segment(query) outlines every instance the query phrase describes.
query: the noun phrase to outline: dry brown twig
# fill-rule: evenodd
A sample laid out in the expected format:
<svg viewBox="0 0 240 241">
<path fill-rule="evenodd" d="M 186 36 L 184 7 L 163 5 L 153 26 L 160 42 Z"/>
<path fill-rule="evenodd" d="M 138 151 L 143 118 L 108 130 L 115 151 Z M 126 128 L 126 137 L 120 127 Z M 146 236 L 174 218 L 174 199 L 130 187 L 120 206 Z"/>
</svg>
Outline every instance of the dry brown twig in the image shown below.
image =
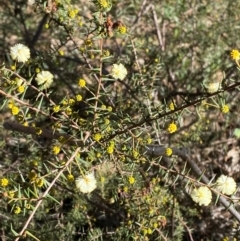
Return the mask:
<svg viewBox="0 0 240 241">
<path fill-rule="evenodd" d="M 210 181 L 194 161 L 186 150 L 187 149 L 183 149 L 181 150 L 177 148 L 172 148 L 173 152 L 173 155 L 176 155 L 180 157 L 189 164 L 189 165 L 197 178 L 201 178 L 200 179 L 204 184 L 208 185 L 210 182 Z M 240 223 L 240 213 L 234 208 L 230 202 L 228 202 L 226 198 L 222 196 L 219 196 L 219 202 L 234 216 L 236 220 Z M 144 154 L 150 155 L 154 157 L 164 155 L 165 151 L 165 147 L 164 146 L 154 145 L 148 145 L 146 148 L 146 153 Z"/>
<path fill-rule="evenodd" d="M 159 27 L 157 15 L 155 9 L 155 7 L 152 3 L 150 6 L 153 14 L 154 22 L 157 34 L 157 37 L 158 41 L 161 51 L 164 51 L 165 49 L 165 36 L 164 38 L 165 34 L 164 34 L 165 32 L 165 26 L 163 23 L 163 29 L 162 33 L 163 33 L 162 35 Z"/>
<path fill-rule="evenodd" d="M 45 128 L 41 128 L 41 133 L 38 135 L 36 133 L 36 128 L 34 127 L 24 126 L 16 122 L 10 121 L 6 121 L 3 123 L 3 127 L 8 130 L 15 131 L 26 134 L 36 135 L 40 137 L 43 138 L 50 139 L 48 140 L 58 139 L 61 137 L 63 137 L 65 141 L 69 144 L 78 144 L 76 145 L 81 146 L 83 145 L 83 141 L 75 138 L 74 136 L 66 135 L 68 134 L 61 133 L 57 131 L 51 130 Z"/>
<path fill-rule="evenodd" d="M 58 179 L 62 174 L 67 167 L 74 159 L 80 150 L 82 148 L 78 147 L 66 163 L 64 167 L 60 170 L 56 176 L 50 184 L 37 203 L 35 207 L 32 211 L 24 226 L 20 232 L 19 231 L 19 236 L 14 240 L 17 241 L 18 241 L 20 237 L 24 234 L 26 230 L 34 216 L 37 210 L 40 206 L 42 202 L 49 192 L 50 190 Z"/>
</svg>

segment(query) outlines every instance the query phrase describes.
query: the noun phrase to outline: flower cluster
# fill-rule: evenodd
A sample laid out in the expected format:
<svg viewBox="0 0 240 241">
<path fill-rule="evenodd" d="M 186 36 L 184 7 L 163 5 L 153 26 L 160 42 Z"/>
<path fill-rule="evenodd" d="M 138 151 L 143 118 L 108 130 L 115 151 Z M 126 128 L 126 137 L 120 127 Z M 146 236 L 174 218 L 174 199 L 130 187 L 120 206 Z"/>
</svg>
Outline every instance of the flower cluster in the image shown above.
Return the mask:
<svg viewBox="0 0 240 241">
<path fill-rule="evenodd" d="M 83 79 L 79 79 L 78 85 L 81 87 L 85 87 L 86 85 L 86 81 Z"/>
<path fill-rule="evenodd" d="M 127 70 L 124 65 L 120 63 L 121 64 L 113 64 L 113 66 L 111 70 L 111 75 L 114 79 L 118 79 L 122 80 L 126 77 L 127 73 Z"/>
<path fill-rule="evenodd" d="M 198 188 L 196 188 L 191 192 L 191 196 L 194 202 L 198 203 L 201 206 L 202 205 L 206 206 L 209 205 L 212 199 L 212 194 L 208 187 L 202 186 Z"/>
<path fill-rule="evenodd" d="M 108 6 L 108 1 L 104 0 L 99 0 L 97 1 L 99 5 L 103 8 L 107 8 Z"/>
<path fill-rule="evenodd" d="M 15 106 L 14 105 L 11 109 L 12 115 L 18 115 L 19 111 L 19 107 Z"/>
<path fill-rule="evenodd" d="M 170 123 L 167 129 L 170 134 L 171 134 L 177 131 L 177 125 L 175 123 L 171 123 L 171 125 Z"/>
<path fill-rule="evenodd" d="M 41 187 L 44 185 L 44 180 L 41 178 L 37 178 L 35 181 L 36 186 L 40 188 Z"/>
<path fill-rule="evenodd" d="M 72 174 L 68 174 L 67 177 L 67 178 L 69 182 L 73 182 L 74 180 L 74 176 Z"/>
<path fill-rule="evenodd" d="M 15 214 L 19 214 L 21 212 L 21 208 L 18 206 L 16 206 L 13 211 L 14 211 Z"/>
<path fill-rule="evenodd" d="M 75 96 L 76 100 L 77 102 L 78 100 L 78 102 L 82 100 L 82 96 L 79 94 Z"/>
<path fill-rule="evenodd" d="M 233 49 L 230 54 L 232 59 L 235 60 L 235 61 L 238 66 L 239 68 L 240 66 L 239 62 L 240 58 L 240 52 L 238 50 L 234 49 Z"/>
<path fill-rule="evenodd" d="M 79 10 L 75 8 L 76 9 L 70 9 L 68 12 L 68 16 L 72 19 L 74 19 L 77 14 L 78 14 Z"/>
<path fill-rule="evenodd" d="M 38 73 L 35 79 L 37 83 L 41 88 L 42 89 L 46 89 L 50 87 L 53 81 L 53 75 L 48 71 L 40 71 L 42 72 Z"/>
<path fill-rule="evenodd" d="M 119 26 L 117 30 L 120 34 L 126 34 L 127 30 L 127 28 L 126 27 L 122 25 L 123 26 Z"/>
<path fill-rule="evenodd" d="M 169 108 L 172 112 L 175 108 L 175 106 L 173 102 L 172 101 L 169 105 Z"/>
<path fill-rule="evenodd" d="M 96 5 L 99 9 L 101 11 L 105 11 L 103 12 L 107 11 L 111 11 L 110 10 L 112 6 L 111 1 L 109 0 L 96 0 L 94 1 Z"/>
<path fill-rule="evenodd" d="M 223 105 L 221 109 L 221 112 L 225 114 L 229 112 L 229 106 L 227 105 Z"/>
<path fill-rule="evenodd" d="M 10 55 L 12 59 L 18 61 L 16 62 L 20 62 L 24 63 L 28 61 L 30 57 L 30 49 L 26 46 L 22 44 L 16 44 L 16 45 L 10 48 Z"/>
<path fill-rule="evenodd" d="M 101 141 L 99 140 L 103 137 L 102 136 L 100 133 L 96 133 L 93 137 L 94 140 L 98 142 L 99 141 Z"/>
<path fill-rule="evenodd" d="M 22 85 L 20 86 L 18 86 L 17 90 L 19 93 L 23 93 L 25 89 L 26 88 Z"/>
<path fill-rule="evenodd" d="M 54 155 L 60 154 L 59 153 L 61 149 L 60 146 L 56 146 L 58 145 L 54 146 L 53 145 L 52 151 Z"/>
<path fill-rule="evenodd" d="M 53 107 L 53 112 L 55 113 L 59 112 L 61 108 L 60 105 L 56 105 L 54 106 Z"/>
<path fill-rule="evenodd" d="M 0 178 L 0 186 L 4 187 L 8 186 L 9 182 L 10 181 L 6 178 L 2 178 L 1 180 Z"/>
<path fill-rule="evenodd" d="M 228 177 L 224 175 L 222 175 L 217 179 L 216 184 L 216 189 L 222 193 L 222 194 L 231 195 L 236 191 L 237 187 L 236 183 L 232 177 Z"/>
<path fill-rule="evenodd" d="M 93 191 L 97 186 L 97 182 L 95 178 L 93 171 L 92 173 L 86 175 L 82 177 L 78 177 L 75 182 L 77 188 L 80 192 L 85 193 L 89 193 Z"/>
<path fill-rule="evenodd" d="M 217 81 L 213 82 L 209 81 L 205 81 L 203 84 L 206 89 L 209 94 L 210 92 L 210 94 L 218 91 L 221 86 L 221 82 L 215 82 Z"/>
<path fill-rule="evenodd" d="M 165 151 L 166 156 L 171 156 L 173 152 L 171 148 L 166 148 Z"/>
<path fill-rule="evenodd" d="M 134 184 L 135 182 L 135 178 L 132 176 L 131 175 L 128 179 L 128 180 L 130 184 Z"/>
<path fill-rule="evenodd" d="M 238 60 L 240 59 L 240 52 L 238 50 L 234 49 L 233 49 L 230 54 L 232 59 L 237 61 Z"/>
</svg>

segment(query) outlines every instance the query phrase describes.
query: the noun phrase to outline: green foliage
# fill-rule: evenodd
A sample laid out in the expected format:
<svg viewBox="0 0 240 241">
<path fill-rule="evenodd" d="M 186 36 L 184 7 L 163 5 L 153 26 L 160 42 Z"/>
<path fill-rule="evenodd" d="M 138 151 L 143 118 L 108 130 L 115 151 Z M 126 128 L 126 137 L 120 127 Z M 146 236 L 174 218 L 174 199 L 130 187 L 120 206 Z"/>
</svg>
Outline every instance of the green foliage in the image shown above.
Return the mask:
<svg viewBox="0 0 240 241">
<path fill-rule="evenodd" d="M 240 223 L 239 213 L 232 207 L 227 207 L 234 217 L 226 221 L 221 218 L 229 213 L 220 206 L 224 203 L 221 198 L 238 207 L 238 191 L 229 197 L 224 195 L 223 188 L 219 191 L 217 177 L 223 174 L 233 177 L 228 184 L 234 185 L 239 179 L 239 156 L 235 147 L 239 137 L 238 72 L 240 53 L 237 49 L 239 44 L 236 34 L 238 30 L 239 2 L 235 1 L 229 3 L 221 0 L 217 3 L 209 1 L 162 1 L 158 4 L 139 0 L 123 1 L 105 0 L 83 1 L 66 0 L 30 1 L 3 4 L 0 47 L 5 56 L 1 60 L 0 76 L 1 124 L 0 215 L 1 240 L 117 240 L 169 240 L 178 241 L 190 239 L 199 240 L 224 240 L 228 237 L 237 238 L 234 218 Z M 212 208 L 200 206 L 192 201 L 193 189 L 198 195 L 194 200 L 202 199 L 199 186 L 207 187 L 213 194 Z M 232 165 L 227 161 L 232 157 Z"/>
</svg>

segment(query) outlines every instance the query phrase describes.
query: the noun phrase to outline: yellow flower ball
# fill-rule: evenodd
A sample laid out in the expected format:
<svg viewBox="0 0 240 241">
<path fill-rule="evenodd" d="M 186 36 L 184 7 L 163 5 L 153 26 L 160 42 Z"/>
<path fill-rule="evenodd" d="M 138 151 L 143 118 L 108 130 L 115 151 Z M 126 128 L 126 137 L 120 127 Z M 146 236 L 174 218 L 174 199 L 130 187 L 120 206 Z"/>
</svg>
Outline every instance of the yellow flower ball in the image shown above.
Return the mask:
<svg viewBox="0 0 240 241">
<path fill-rule="evenodd" d="M 108 106 L 107 109 L 109 112 L 112 112 L 112 107 L 110 106 Z"/>
<path fill-rule="evenodd" d="M 14 209 L 14 213 L 17 214 L 19 214 L 21 212 L 21 208 L 18 206 L 17 205 Z"/>
<path fill-rule="evenodd" d="M 82 99 L 82 97 L 79 93 L 78 95 L 76 95 L 75 99 L 76 97 L 76 101 L 81 101 Z"/>
<path fill-rule="evenodd" d="M 235 60 L 239 60 L 240 58 L 240 52 L 238 51 L 239 50 L 233 49 L 230 54 L 232 59 Z"/>
<path fill-rule="evenodd" d="M 167 127 L 168 132 L 172 134 L 173 133 L 177 131 L 177 125 L 175 123 L 171 123 L 170 125 L 169 123 L 168 129 Z"/>
<path fill-rule="evenodd" d="M 53 108 L 53 111 L 56 113 L 60 111 L 60 106 L 59 105 L 55 105 Z"/>
<path fill-rule="evenodd" d="M 70 116 L 72 114 L 72 110 L 69 106 L 65 111 L 68 116 Z"/>
<path fill-rule="evenodd" d="M 4 187 L 8 186 L 9 182 L 10 181 L 6 178 L 1 178 L 0 181 L 0 186 Z"/>
<path fill-rule="evenodd" d="M 166 156 L 171 156 L 173 151 L 172 150 L 171 148 L 166 148 L 165 152 Z"/>
<path fill-rule="evenodd" d="M 74 176 L 72 174 L 68 174 L 67 178 L 69 182 L 73 182 L 74 180 Z"/>
<path fill-rule="evenodd" d="M 133 152 L 133 157 L 136 158 L 139 156 L 139 152 L 135 150 L 133 150 L 132 154 Z"/>
<path fill-rule="evenodd" d="M 110 10 L 111 6 L 111 4 L 109 0 L 97 0 L 97 4 L 101 11 L 102 10 Z"/>
<path fill-rule="evenodd" d="M 84 42 L 85 45 L 89 47 L 92 45 L 92 40 L 90 39 L 86 39 Z"/>
<path fill-rule="evenodd" d="M 175 108 L 174 103 L 172 101 L 169 105 L 169 108 L 172 112 Z"/>
<path fill-rule="evenodd" d="M 83 79 L 79 79 L 78 85 L 81 87 L 85 87 L 86 85 L 86 81 Z"/>
<path fill-rule="evenodd" d="M 11 200 L 14 196 L 15 194 L 15 191 L 10 191 L 8 192 L 8 196 Z"/>
<path fill-rule="evenodd" d="M 37 178 L 35 181 L 36 186 L 38 187 L 42 187 L 44 184 L 44 180 L 41 178 Z"/>
<path fill-rule="evenodd" d="M 11 109 L 12 115 L 18 115 L 19 111 L 19 108 L 17 106 L 13 106 Z"/>
<path fill-rule="evenodd" d="M 106 105 L 102 105 L 101 108 L 102 110 L 106 110 L 107 109 Z"/>
<path fill-rule="evenodd" d="M 121 34 L 126 34 L 127 30 L 128 29 L 124 26 L 120 26 L 117 31 Z"/>
<path fill-rule="evenodd" d="M 69 105 L 73 106 L 75 104 L 75 100 L 72 98 L 70 98 L 68 102 L 69 104 Z"/>
<path fill-rule="evenodd" d="M 135 178 L 131 176 L 130 176 L 128 180 L 130 184 L 134 184 L 135 182 Z"/>
<path fill-rule="evenodd" d="M 52 150 L 53 154 L 57 155 L 60 151 L 61 150 L 60 146 L 53 146 Z"/>
<path fill-rule="evenodd" d="M 94 140 L 98 142 L 99 140 L 100 142 L 100 140 L 102 137 L 103 136 L 99 133 L 98 133 L 94 135 L 93 138 Z"/>
<path fill-rule="evenodd" d="M 35 128 L 35 132 L 37 135 L 41 135 L 42 133 L 42 129 L 38 127 Z"/>
<path fill-rule="evenodd" d="M 25 89 L 25 87 L 21 85 L 22 86 L 19 86 L 17 90 L 19 94 L 20 93 L 23 93 Z"/>
<path fill-rule="evenodd" d="M 114 151 L 114 146 L 111 145 L 107 147 L 107 152 L 108 154 L 112 154 Z"/>
<path fill-rule="evenodd" d="M 228 105 L 223 105 L 221 109 L 221 112 L 225 114 L 229 112 L 229 108 Z"/>
</svg>

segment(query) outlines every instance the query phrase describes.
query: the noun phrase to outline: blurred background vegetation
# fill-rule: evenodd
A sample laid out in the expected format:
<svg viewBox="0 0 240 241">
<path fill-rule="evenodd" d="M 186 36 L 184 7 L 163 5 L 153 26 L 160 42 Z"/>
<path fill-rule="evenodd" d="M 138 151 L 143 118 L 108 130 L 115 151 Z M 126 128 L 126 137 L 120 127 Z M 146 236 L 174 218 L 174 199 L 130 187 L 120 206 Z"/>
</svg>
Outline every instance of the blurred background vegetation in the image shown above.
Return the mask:
<svg viewBox="0 0 240 241">
<path fill-rule="evenodd" d="M 79 140 L 88 139 L 79 154 L 62 173 L 42 202 L 20 240 L 171 240 L 239 240 L 238 223 L 225 208 L 218 203 L 207 207 L 200 207 L 191 200 L 185 188 L 187 183 L 178 177 L 180 172 L 191 183 L 198 178 L 191 173 L 186 163 L 177 156 L 167 157 L 153 157 L 144 154 L 144 147 L 151 142 L 173 148 L 184 148 L 190 152 L 191 158 L 210 179 L 222 173 L 234 177 L 236 182 L 240 182 L 239 149 L 238 136 L 234 135 L 239 127 L 239 115 L 240 111 L 238 86 L 228 89 L 230 85 L 238 82 L 239 70 L 230 57 L 231 49 L 240 49 L 239 34 L 240 1 L 211 1 L 176 1 L 132 0 L 112 1 L 110 11 L 102 11 L 103 1 L 37 0 L 19 0 L 13 1 L 1 0 L 0 15 L 1 88 L 0 139 L 0 176 L 9 179 L 9 186 L 0 187 L 0 237 L 1 241 L 14 240 L 22 229 L 42 195 L 77 148 L 79 142 L 67 143 L 56 140 L 5 129 L 2 123 L 9 121 L 43 130 L 55 130 Z M 89 195 L 79 193 L 75 187 L 74 179 L 91 170 L 95 170 L 98 188 Z M 31 52 L 30 62 L 13 70 L 14 62 L 10 56 L 10 48 L 19 42 L 29 47 Z M 39 69 L 49 70 L 54 76 L 54 84 L 47 90 L 40 91 L 33 77 Z M 128 70 L 127 79 L 113 81 L 109 76 L 112 63 L 122 63 Z M 114 33 L 110 37 L 106 27 L 106 20 L 109 15 L 113 22 L 121 21 L 127 28 L 127 34 Z M 15 79 L 14 71 L 27 80 L 31 80 L 31 86 L 21 95 L 12 83 Z M 207 93 L 204 82 L 221 82 L 223 91 L 212 95 Z M 13 97 L 19 100 L 20 114 L 14 117 L 7 106 Z M 167 125 L 173 121 L 177 123 L 178 131 L 172 135 L 166 132 Z M 83 101 L 72 104 L 68 101 L 78 94 L 82 96 Z M 59 104 L 65 114 L 53 113 L 54 103 Z M 44 180 L 43 187 L 32 180 L 35 174 Z M 221 106 L 227 104 L 231 110 L 228 114 L 221 113 Z M 78 79 L 85 79 L 87 88 L 79 88 Z M 94 143 L 94 135 L 102 134 L 102 141 Z M 61 145 L 60 154 L 53 153 L 52 148 Z M 176 112 L 171 112 L 170 103 L 175 105 Z M 114 147 L 114 153 L 107 153 L 110 146 Z M 16 207 L 22 208 L 20 213 L 15 213 Z M 129 182 L 129 177 L 134 177 L 134 183 Z M 98 80 L 103 76 L 101 86 Z M 240 209 L 236 201 L 236 209 Z"/>
</svg>

